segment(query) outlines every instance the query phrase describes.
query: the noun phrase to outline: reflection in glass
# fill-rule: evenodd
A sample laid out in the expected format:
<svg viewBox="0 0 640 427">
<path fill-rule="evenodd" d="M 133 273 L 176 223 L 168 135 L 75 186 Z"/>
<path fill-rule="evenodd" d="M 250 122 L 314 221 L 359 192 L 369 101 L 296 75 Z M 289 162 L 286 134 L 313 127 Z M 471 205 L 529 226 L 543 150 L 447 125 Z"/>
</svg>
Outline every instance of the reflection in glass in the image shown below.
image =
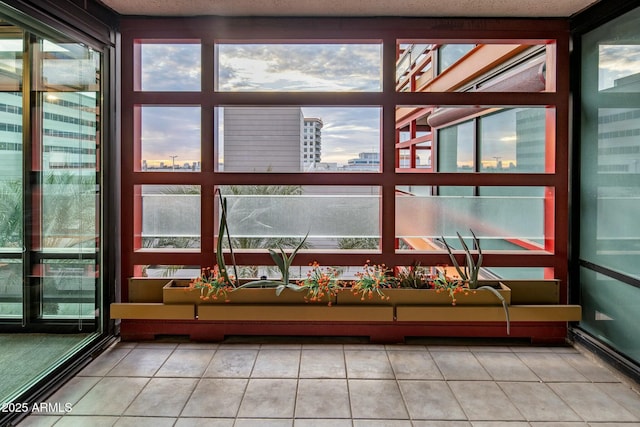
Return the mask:
<svg viewBox="0 0 640 427">
<path fill-rule="evenodd" d="M 640 92 L 640 44 L 602 44 L 598 46 L 599 54 L 599 71 L 598 88 L 600 91 L 623 92 Z"/>
<path fill-rule="evenodd" d="M 199 91 L 201 87 L 201 44 L 145 43 L 140 43 L 141 63 L 139 67 L 141 74 L 141 91 Z"/>
<path fill-rule="evenodd" d="M 474 172 L 475 168 L 474 131 L 474 123 L 470 121 L 461 124 L 442 129 L 438 131 L 438 172 Z"/>
<path fill-rule="evenodd" d="M 520 108 L 504 110 L 496 114 L 485 116 L 480 119 L 480 144 L 481 172 L 495 172 L 499 173 L 512 172 L 524 173 L 529 172 L 545 172 L 545 110 L 540 108 Z"/>
<path fill-rule="evenodd" d="M 438 74 L 441 73 L 452 65 L 466 54 L 472 50 L 476 45 L 474 44 L 447 44 L 439 47 L 438 52 Z"/>
<path fill-rule="evenodd" d="M 41 170 L 40 185 L 42 217 L 41 244 L 44 249 L 71 252 L 96 252 L 98 243 L 97 235 L 99 195 L 96 191 L 98 163 L 100 116 L 99 108 L 100 56 L 98 52 L 75 43 L 59 43 L 43 40 L 32 44 L 41 59 L 39 73 L 34 70 L 37 86 L 46 91 L 40 99 L 42 115 L 42 150 L 40 154 Z"/>
<path fill-rule="evenodd" d="M 417 250 L 442 250 L 443 248 L 438 242 L 442 235 L 454 245 L 457 231 L 464 236 L 469 234 L 469 228 L 473 229 L 485 248 L 493 250 L 529 250 L 532 245 L 543 251 L 544 233 L 544 198 L 540 196 L 505 197 L 501 196 L 427 196 L 405 191 L 396 193 L 396 236 L 406 242 L 408 246 Z"/>
<path fill-rule="evenodd" d="M 142 245 L 144 249 L 170 248 L 191 249 L 200 248 L 200 225 L 201 199 L 199 186 L 157 185 L 143 185 L 142 190 Z"/>
<path fill-rule="evenodd" d="M 637 332 L 637 326 L 640 321 L 640 311 L 637 304 L 640 299 L 640 289 L 587 269 L 583 267 L 580 272 L 582 316 L 581 326 L 599 339 L 636 361 L 640 361 L 640 336 Z"/>
<path fill-rule="evenodd" d="M 96 266 L 94 260 L 81 260 L 66 259 L 62 260 L 47 260 L 43 262 L 42 269 L 44 273 L 42 277 L 42 318 L 76 318 L 92 319 L 97 316 L 96 307 Z"/>
<path fill-rule="evenodd" d="M 640 109 L 634 108 L 604 108 L 598 110 L 598 174 L 636 174 L 640 173 Z"/>
<path fill-rule="evenodd" d="M 0 36 L 0 91 L 4 92 L 9 91 L 17 91 L 21 90 L 22 84 L 23 60 L 23 38 L 22 31 L 18 29 L 9 30 L 10 27 L 3 27 L 3 32 Z"/>
<path fill-rule="evenodd" d="M 201 170 L 201 122 L 200 107 L 183 106 L 173 107 L 143 106 L 141 110 L 141 162 L 140 167 L 142 171 L 165 172 L 192 172 Z"/>
<path fill-rule="evenodd" d="M 371 107 L 291 107 L 224 107 L 216 110 L 218 138 L 218 169 L 227 172 L 380 172 L 380 109 Z"/>
<path fill-rule="evenodd" d="M 381 91 L 381 52 L 382 48 L 380 43 L 370 44 L 217 44 L 219 69 L 217 79 L 219 91 L 264 91 L 297 92 L 303 91 L 322 92 L 334 91 L 377 92 Z"/>
<path fill-rule="evenodd" d="M 23 152 L 22 140 L 23 136 L 22 129 L 22 95 L 18 92 L 0 92 L 0 124 L 3 128 L 0 132 L 0 249 L 8 249 L 21 250 L 23 246 Z"/>
<path fill-rule="evenodd" d="M 380 236 L 380 191 L 378 187 L 282 186 L 227 186 L 221 188 L 222 194 L 226 197 L 228 205 L 227 215 L 229 231 L 234 249 L 258 249 L 273 248 L 279 245 L 287 247 L 295 247 L 303 236 L 308 235 L 305 247 L 317 249 L 378 249 Z"/>
<path fill-rule="evenodd" d="M 23 265 L 21 260 L 11 259 L 4 259 L 0 258 L 0 318 L 21 318 L 23 314 L 23 283 L 22 279 L 23 273 Z"/>
</svg>

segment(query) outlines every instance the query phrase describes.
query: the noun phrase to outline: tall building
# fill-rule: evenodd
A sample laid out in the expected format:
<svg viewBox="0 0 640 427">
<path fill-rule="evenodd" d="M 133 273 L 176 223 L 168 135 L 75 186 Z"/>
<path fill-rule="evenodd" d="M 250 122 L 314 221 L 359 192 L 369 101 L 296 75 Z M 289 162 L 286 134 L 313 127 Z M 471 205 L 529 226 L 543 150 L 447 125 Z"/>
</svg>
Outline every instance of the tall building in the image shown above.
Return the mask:
<svg viewBox="0 0 640 427">
<path fill-rule="evenodd" d="M 301 144 L 304 122 L 301 107 L 233 107 L 224 109 L 224 170 L 232 172 L 298 172 L 302 170 L 303 164 Z"/>
<path fill-rule="evenodd" d="M 44 103 L 43 138 L 44 145 L 41 166 L 43 170 L 62 170 L 85 171 L 89 174 L 95 174 L 96 160 L 96 97 L 87 93 L 73 92 L 48 95 Z M 0 179 L 21 179 L 23 158 L 22 141 L 22 97 L 20 92 L 0 92 Z"/>
<path fill-rule="evenodd" d="M 301 155 L 303 166 L 305 171 L 313 168 L 321 162 L 321 130 L 323 126 L 323 121 L 319 118 L 304 118 L 304 124 Z"/>
</svg>

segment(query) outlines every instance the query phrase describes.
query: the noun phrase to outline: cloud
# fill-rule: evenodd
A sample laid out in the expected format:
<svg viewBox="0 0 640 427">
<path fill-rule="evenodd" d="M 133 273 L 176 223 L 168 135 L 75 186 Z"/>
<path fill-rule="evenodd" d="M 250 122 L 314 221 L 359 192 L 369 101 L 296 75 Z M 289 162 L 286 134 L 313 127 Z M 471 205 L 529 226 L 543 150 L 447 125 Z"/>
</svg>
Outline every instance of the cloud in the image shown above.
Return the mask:
<svg viewBox="0 0 640 427">
<path fill-rule="evenodd" d="M 201 46 L 197 44 L 142 44 L 141 50 L 142 66 L 142 89 L 148 91 L 199 91 L 201 87 Z"/>
<path fill-rule="evenodd" d="M 200 126 L 200 107 L 160 107 L 144 106 L 142 110 L 142 143 L 143 159 L 150 161 L 158 161 L 171 162 L 170 156 L 178 155 L 175 161 L 179 164 L 201 161 L 200 148 L 201 131 Z"/>
<path fill-rule="evenodd" d="M 616 85 L 616 80 L 625 77 L 640 73 L 640 45 L 599 45 L 599 90 L 610 88 Z"/>
<path fill-rule="evenodd" d="M 252 90 L 273 91 L 379 91 L 381 87 L 381 45 L 375 44 L 350 45 L 340 44 L 308 44 L 238 45 L 219 45 L 220 79 L 220 90 L 229 91 L 248 91 Z"/>
</svg>

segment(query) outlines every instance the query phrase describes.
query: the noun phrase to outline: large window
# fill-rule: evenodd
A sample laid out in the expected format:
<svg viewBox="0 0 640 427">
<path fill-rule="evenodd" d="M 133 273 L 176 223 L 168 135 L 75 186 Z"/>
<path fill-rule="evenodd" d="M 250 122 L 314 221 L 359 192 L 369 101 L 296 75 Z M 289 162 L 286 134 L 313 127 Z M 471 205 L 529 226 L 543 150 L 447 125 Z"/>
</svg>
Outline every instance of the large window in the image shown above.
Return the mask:
<svg viewBox="0 0 640 427">
<path fill-rule="evenodd" d="M 368 260 L 394 266 L 442 264 L 448 258 L 441 241 L 474 228 L 486 248 L 485 265 L 500 273 L 519 265 L 540 276 L 566 279 L 567 96 L 557 88 L 567 86 L 554 65 L 566 62 L 568 52 L 565 23 L 550 23 L 539 33 L 534 21 L 468 24 L 454 21 L 456 40 L 447 40 L 453 33 L 421 21 L 384 20 L 385 31 L 374 21 L 252 19 L 166 20 L 156 22 L 171 32 L 171 40 L 158 39 L 133 17 L 123 21 L 123 77 L 127 82 L 123 96 L 123 278 L 145 274 L 187 275 L 214 262 L 220 209 L 219 193 L 226 199 L 230 240 L 237 264 L 244 266 L 266 266 L 272 263 L 266 248 L 294 246 L 307 235 L 305 246 L 295 261 L 302 266 L 315 259 L 324 265 L 360 266 Z"/>
<path fill-rule="evenodd" d="M 640 338 L 636 332 L 636 326 L 640 320 L 640 269 L 637 262 L 640 245 L 640 227 L 637 219 L 640 214 L 640 185 L 638 180 L 640 172 L 640 103 L 637 96 L 640 86 L 640 36 L 637 23 L 640 18 L 640 10 L 636 10 L 584 35 L 582 42 L 582 104 L 580 204 L 580 267 L 581 299 L 584 309 L 582 328 L 640 364 Z"/>
</svg>

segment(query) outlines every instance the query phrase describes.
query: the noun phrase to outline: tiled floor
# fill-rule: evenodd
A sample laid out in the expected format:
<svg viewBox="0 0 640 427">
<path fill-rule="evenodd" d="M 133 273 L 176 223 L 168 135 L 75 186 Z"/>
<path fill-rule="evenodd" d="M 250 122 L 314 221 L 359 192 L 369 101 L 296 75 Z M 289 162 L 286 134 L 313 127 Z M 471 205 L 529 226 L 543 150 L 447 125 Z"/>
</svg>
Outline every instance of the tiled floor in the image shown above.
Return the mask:
<svg viewBox="0 0 640 427">
<path fill-rule="evenodd" d="M 574 348 L 397 345 L 226 344 L 149 343 L 117 343 L 46 401 L 71 410 L 66 413 L 31 414 L 19 426 L 131 426 L 292 427 L 372 427 L 499 426 L 510 427 L 533 426 L 561 427 L 598 426 L 640 426 L 640 396 L 637 384 L 630 382 Z"/>
</svg>

